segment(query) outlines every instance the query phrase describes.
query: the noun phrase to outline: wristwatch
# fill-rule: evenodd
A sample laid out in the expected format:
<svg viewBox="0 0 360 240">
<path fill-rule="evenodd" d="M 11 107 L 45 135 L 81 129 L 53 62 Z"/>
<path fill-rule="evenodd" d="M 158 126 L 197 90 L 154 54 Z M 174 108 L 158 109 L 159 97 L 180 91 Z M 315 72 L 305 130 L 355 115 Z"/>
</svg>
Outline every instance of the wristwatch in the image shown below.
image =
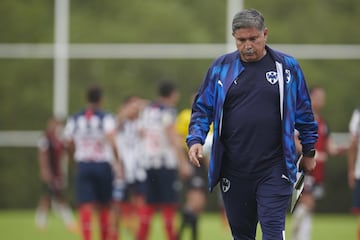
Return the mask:
<svg viewBox="0 0 360 240">
<path fill-rule="evenodd" d="M 304 157 L 314 158 L 315 154 L 316 154 L 316 150 L 314 149 L 309 150 L 308 152 L 304 153 L 303 154 Z"/>
</svg>

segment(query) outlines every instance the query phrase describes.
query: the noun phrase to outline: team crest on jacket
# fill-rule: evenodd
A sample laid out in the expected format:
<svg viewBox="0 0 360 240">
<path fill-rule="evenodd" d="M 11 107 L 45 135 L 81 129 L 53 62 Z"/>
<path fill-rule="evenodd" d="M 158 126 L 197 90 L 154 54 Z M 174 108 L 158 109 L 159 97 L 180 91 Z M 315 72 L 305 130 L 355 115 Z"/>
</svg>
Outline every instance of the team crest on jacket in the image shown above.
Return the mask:
<svg viewBox="0 0 360 240">
<path fill-rule="evenodd" d="M 285 71 L 286 83 L 289 83 L 291 79 L 291 73 L 289 69 L 286 69 Z"/>
<path fill-rule="evenodd" d="M 267 81 L 274 85 L 275 84 L 277 83 L 278 79 L 278 75 L 276 71 L 268 71 L 270 72 L 266 72 L 266 77 Z"/>
<path fill-rule="evenodd" d="M 230 188 L 230 180 L 229 180 L 226 178 L 222 178 L 221 185 L 222 190 L 224 193 L 228 191 Z"/>
</svg>

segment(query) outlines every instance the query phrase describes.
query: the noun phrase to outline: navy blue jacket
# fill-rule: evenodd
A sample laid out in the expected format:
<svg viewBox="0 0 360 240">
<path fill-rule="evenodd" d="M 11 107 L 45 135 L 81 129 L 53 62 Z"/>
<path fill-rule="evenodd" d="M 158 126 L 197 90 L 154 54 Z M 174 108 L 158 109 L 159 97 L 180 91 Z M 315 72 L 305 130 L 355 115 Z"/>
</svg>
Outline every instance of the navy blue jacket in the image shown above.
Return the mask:
<svg viewBox="0 0 360 240">
<path fill-rule="evenodd" d="M 244 71 L 244 66 L 241 64 L 239 51 L 236 51 L 231 53 L 225 54 L 213 61 L 199 89 L 193 104 L 191 119 L 189 126 L 189 133 L 186 140 L 189 147 L 196 143 L 204 144 L 206 136 L 212 122 L 214 126 L 213 143 L 210 158 L 210 162 L 208 174 L 210 192 L 216 186 L 219 180 L 221 166 L 224 149 L 220 139 L 222 124 L 223 110 L 223 106 L 227 92 L 235 79 Z M 291 182 L 295 182 L 297 170 L 296 163 L 297 157 L 294 139 L 295 128 L 299 131 L 299 136 L 304 152 L 313 148 L 318 136 L 317 131 L 318 127 L 312 111 L 310 98 L 304 76 L 300 66 L 295 58 L 280 52 L 274 50 L 267 46 L 265 47 L 275 63 L 278 75 L 280 98 L 280 111 L 282 122 L 282 140 L 284 161 L 285 161 L 289 178 Z"/>
</svg>

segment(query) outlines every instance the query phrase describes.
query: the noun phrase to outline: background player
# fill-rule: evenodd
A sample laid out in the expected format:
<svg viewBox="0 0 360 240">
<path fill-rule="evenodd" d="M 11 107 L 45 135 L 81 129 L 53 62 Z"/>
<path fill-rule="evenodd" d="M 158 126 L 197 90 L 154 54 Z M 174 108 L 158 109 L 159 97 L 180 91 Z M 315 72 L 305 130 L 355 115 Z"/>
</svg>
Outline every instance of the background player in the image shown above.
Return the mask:
<svg viewBox="0 0 360 240">
<path fill-rule="evenodd" d="M 318 140 L 315 145 L 316 153 L 315 157 L 316 165 L 315 169 L 305 177 L 305 186 L 304 191 L 294 212 L 292 223 L 293 227 L 292 236 L 292 240 L 307 240 L 311 239 L 312 216 L 315 206 L 317 200 L 321 199 L 324 195 L 325 165 L 329 155 L 334 155 L 345 154 L 348 148 L 346 147 L 336 145 L 331 136 L 329 127 L 324 117 L 322 116 L 321 111 L 325 104 L 326 96 L 324 88 L 318 86 L 310 88 L 310 95 L 315 119 L 318 124 Z M 301 146 L 298 141 L 296 146 Z M 301 153 L 301 148 L 297 150 Z"/>
<path fill-rule="evenodd" d="M 98 86 L 91 86 L 87 92 L 87 96 L 88 106 L 84 109 L 69 118 L 64 131 L 69 143 L 71 156 L 76 160 L 76 194 L 79 212 L 83 240 L 91 240 L 91 225 L 92 213 L 95 209 L 99 215 L 99 219 L 101 240 L 106 240 L 108 236 L 109 222 L 109 213 L 112 196 L 113 170 L 111 163 L 115 157 L 113 164 L 117 178 L 122 178 L 122 168 L 115 141 L 116 125 L 114 117 L 110 114 L 105 112 L 101 109 L 102 97 L 102 89 Z"/>
<path fill-rule="evenodd" d="M 40 198 L 35 216 L 35 222 L 38 228 L 43 230 L 46 228 L 48 212 L 51 207 L 54 207 L 57 213 L 59 213 L 65 224 L 68 229 L 73 232 L 77 231 L 76 221 L 74 219 L 72 211 L 65 198 L 66 176 L 64 166 L 65 156 L 64 158 L 65 148 L 60 132 L 61 133 L 62 128 L 61 121 L 53 117 L 48 120 L 46 129 L 38 142 L 38 159 L 40 175 L 43 186 L 43 192 Z"/>
<path fill-rule="evenodd" d="M 357 240 L 360 240 L 360 150 L 359 152 L 360 146 L 360 107 L 354 110 L 349 124 L 349 130 L 351 138 L 350 147 L 348 157 L 348 182 L 349 186 L 353 189 L 353 195 L 352 212 L 358 215 Z"/>
<path fill-rule="evenodd" d="M 178 174 L 178 167 L 182 172 L 183 164 L 178 165 L 179 158 L 183 162 L 187 161 L 183 151 L 183 144 L 181 138 L 175 129 L 176 109 L 175 107 L 179 98 L 179 93 L 172 82 L 162 82 L 158 88 L 158 96 L 156 100 L 147 105 L 141 115 L 142 131 L 144 141 L 145 161 L 147 170 L 146 191 L 146 205 L 140 211 L 140 225 L 136 240 L 144 240 L 148 239 L 150 223 L 155 210 L 161 210 L 168 240 L 176 240 L 176 235 L 174 225 L 175 216 L 178 204 L 178 193 L 179 189 Z"/>
<path fill-rule="evenodd" d="M 185 179 L 185 202 L 183 207 L 181 216 L 182 216 L 180 227 L 178 233 L 178 240 L 182 239 L 183 232 L 188 225 L 191 229 L 192 233 L 192 240 L 198 239 L 198 219 L 206 204 L 207 180 L 207 161 L 204 162 L 206 163 L 199 168 L 195 167 L 186 162 L 191 168 L 191 175 Z M 191 112 L 191 108 L 183 109 L 178 115 L 176 121 L 176 129 L 183 139 L 184 148 L 184 152 L 187 154 L 188 149 L 186 145 L 186 137 L 188 134 L 188 128 L 190 121 Z M 208 142 L 205 148 L 204 146 L 204 151 L 208 157 L 210 152 L 212 139 L 210 134 L 208 134 Z M 191 97 L 191 103 L 193 102 L 195 95 L 194 93 Z"/>
<path fill-rule="evenodd" d="M 112 240 L 118 239 L 118 226 L 121 219 L 121 224 L 130 234 L 135 235 L 138 227 L 138 209 L 145 204 L 144 190 L 144 182 L 146 178 L 146 171 L 144 165 L 144 157 L 142 139 L 140 131 L 139 116 L 140 111 L 144 108 L 147 103 L 147 101 L 136 96 L 131 96 L 126 98 L 119 108 L 117 116 L 117 135 L 116 140 L 120 155 L 124 165 L 124 179 L 118 179 L 114 181 L 113 198 L 111 224 Z"/>
</svg>

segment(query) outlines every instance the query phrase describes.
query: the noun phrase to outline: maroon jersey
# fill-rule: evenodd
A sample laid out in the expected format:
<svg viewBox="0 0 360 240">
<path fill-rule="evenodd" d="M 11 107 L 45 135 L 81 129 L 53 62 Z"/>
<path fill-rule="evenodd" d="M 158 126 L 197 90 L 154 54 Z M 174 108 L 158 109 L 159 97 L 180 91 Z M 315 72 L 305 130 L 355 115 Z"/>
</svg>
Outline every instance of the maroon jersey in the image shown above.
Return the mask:
<svg viewBox="0 0 360 240">
<path fill-rule="evenodd" d="M 327 145 L 328 139 L 330 134 L 328 126 L 325 120 L 321 117 L 320 116 L 317 120 L 318 124 L 318 140 L 316 144 L 315 143 L 315 148 L 317 152 L 315 156 L 316 164 L 316 168 L 312 171 L 311 175 L 313 176 L 315 183 L 323 183 L 325 176 L 325 162 L 327 159 Z"/>
<path fill-rule="evenodd" d="M 60 138 L 55 134 L 51 132 L 45 132 L 45 133 L 39 142 L 39 147 L 42 151 L 46 151 L 47 152 L 48 160 L 49 167 L 52 175 L 56 178 L 61 178 L 62 176 L 62 169 L 61 162 L 64 151 L 64 145 Z"/>
</svg>

